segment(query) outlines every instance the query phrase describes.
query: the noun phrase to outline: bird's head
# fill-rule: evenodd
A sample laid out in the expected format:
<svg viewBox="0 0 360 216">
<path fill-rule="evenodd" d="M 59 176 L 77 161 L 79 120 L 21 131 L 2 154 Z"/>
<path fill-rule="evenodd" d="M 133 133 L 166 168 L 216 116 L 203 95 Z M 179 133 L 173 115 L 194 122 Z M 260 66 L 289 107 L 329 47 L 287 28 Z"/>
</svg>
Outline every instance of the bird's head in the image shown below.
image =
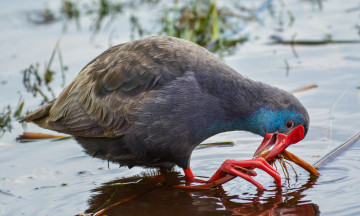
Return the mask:
<svg viewBox="0 0 360 216">
<path fill-rule="evenodd" d="M 284 151 L 289 145 L 297 143 L 304 138 L 307 133 L 309 125 L 309 116 L 306 110 L 303 106 L 294 96 L 287 93 L 285 97 L 281 97 L 277 102 L 261 108 L 253 115 L 252 119 L 253 121 L 251 131 L 261 135 L 264 137 L 262 142 L 254 154 L 254 156 L 257 156 L 274 145 L 273 148 L 266 158 L 267 159 L 273 158 Z"/>
</svg>

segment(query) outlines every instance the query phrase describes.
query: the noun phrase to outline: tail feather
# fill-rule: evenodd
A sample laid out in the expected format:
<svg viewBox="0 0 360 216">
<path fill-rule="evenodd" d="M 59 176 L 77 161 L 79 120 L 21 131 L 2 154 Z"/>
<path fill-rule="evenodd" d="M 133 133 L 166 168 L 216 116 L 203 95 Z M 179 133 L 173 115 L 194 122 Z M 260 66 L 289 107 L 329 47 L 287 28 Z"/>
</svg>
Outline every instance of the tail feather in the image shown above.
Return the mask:
<svg viewBox="0 0 360 216">
<path fill-rule="evenodd" d="M 20 122 L 31 122 L 42 119 L 43 118 L 48 116 L 49 114 L 49 112 L 55 101 L 56 100 L 54 100 L 49 103 L 41 107 L 30 113 L 22 119 L 21 118 Z"/>
</svg>

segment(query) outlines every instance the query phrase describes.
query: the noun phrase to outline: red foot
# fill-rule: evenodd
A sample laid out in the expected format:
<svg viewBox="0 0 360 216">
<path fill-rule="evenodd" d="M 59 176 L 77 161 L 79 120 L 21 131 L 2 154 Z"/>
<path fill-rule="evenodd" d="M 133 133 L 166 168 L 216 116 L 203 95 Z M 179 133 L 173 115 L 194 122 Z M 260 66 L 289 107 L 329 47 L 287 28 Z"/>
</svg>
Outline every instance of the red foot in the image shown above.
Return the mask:
<svg viewBox="0 0 360 216">
<path fill-rule="evenodd" d="M 241 161 L 231 160 L 226 160 L 216 172 L 210 179 L 210 181 L 214 181 L 219 179 L 229 174 L 241 177 L 253 184 L 258 188 L 260 189 L 264 189 L 264 188 L 261 184 L 254 180 L 251 176 L 255 176 L 257 175 L 255 171 L 248 173 L 243 172 L 242 173 L 241 168 L 258 168 L 263 170 L 273 177 L 275 180 L 277 185 L 281 187 L 281 177 L 277 171 L 272 167 L 268 164 L 264 158 L 256 158 L 254 159 Z"/>
<path fill-rule="evenodd" d="M 260 189 L 265 189 L 261 184 L 254 180 L 251 176 L 255 176 L 258 174 L 251 169 L 257 168 L 262 169 L 274 178 L 277 185 L 281 187 L 281 178 L 278 172 L 272 167 L 268 164 L 264 158 L 256 158 L 254 159 L 241 161 L 233 160 L 226 160 L 221 166 L 208 181 L 199 180 L 195 178 L 190 168 L 184 169 L 185 176 L 191 181 L 200 182 L 219 182 L 225 183 L 226 181 L 223 182 L 224 177 L 228 176 L 229 174 L 233 176 L 238 176 L 248 181 L 253 184 Z M 217 186 L 218 184 L 214 184 Z"/>
<path fill-rule="evenodd" d="M 186 168 L 188 169 L 183 169 L 185 176 L 188 180 L 192 182 L 203 183 L 207 183 L 208 181 L 203 180 L 195 178 L 195 177 L 191 169 L 192 168 Z"/>
</svg>

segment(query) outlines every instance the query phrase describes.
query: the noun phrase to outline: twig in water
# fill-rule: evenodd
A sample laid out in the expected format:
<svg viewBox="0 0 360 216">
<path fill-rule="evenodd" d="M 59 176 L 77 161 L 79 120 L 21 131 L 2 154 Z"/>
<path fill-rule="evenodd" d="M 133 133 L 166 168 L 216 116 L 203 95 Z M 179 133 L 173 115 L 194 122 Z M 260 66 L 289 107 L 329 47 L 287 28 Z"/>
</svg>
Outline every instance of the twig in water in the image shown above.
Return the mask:
<svg viewBox="0 0 360 216">
<path fill-rule="evenodd" d="M 360 132 L 353 137 L 344 143 L 334 149 L 328 153 L 319 160 L 313 165 L 316 169 L 318 169 L 324 166 L 324 165 L 332 160 L 346 150 L 360 139 Z"/>
<path fill-rule="evenodd" d="M 201 144 L 196 148 L 203 148 L 215 146 L 224 146 L 222 145 L 230 146 L 228 145 L 232 146 L 236 144 L 235 143 L 231 141 L 226 141 L 228 142 L 221 142 L 209 143 L 205 143 Z"/>
<path fill-rule="evenodd" d="M 312 89 L 318 87 L 316 84 L 313 84 L 306 86 L 292 91 L 291 93 L 296 93 Z"/>
<path fill-rule="evenodd" d="M 69 136 L 61 135 L 57 135 L 42 133 L 26 132 L 25 132 L 21 135 L 19 135 L 17 139 L 19 140 L 30 139 L 55 139 L 62 138 L 66 138 Z"/>
<path fill-rule="evenodd" d="M 274 45 L 273 44 L 292 45 L 292 46 L 296 45 L 311 46 L 321 45 L 332 44 L 347 44 L 360 43 L 360 40 L 333 40 L 330 38 L 326 38 L 322 40 L 295 40 L 295 38 L 296 34 L 294 34 L 292 38 L 289 40 L 285 40 L 280 37 L 275 35 L 271 36 L 271 39 L 274 41 L 268 44 Z"/>
</svg>

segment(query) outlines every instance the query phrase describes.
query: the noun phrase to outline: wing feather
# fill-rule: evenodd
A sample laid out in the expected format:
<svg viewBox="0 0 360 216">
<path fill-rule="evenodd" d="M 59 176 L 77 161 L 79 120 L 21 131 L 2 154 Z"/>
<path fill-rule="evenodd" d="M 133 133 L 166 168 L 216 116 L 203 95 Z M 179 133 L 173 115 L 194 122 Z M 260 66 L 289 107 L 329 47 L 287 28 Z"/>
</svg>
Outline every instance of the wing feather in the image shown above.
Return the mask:
<svg viewBox="0 0 360 216">
<path fill-rule="evenodd" d="M 72 83 L 64 89 L 64 90 L 54 102 L 48 112 L 48 116 L 41 121 L 35 122 L 44 127 L 55 130 L 79 136 L 94 137 L 117 137 L 126 133 L 126 129 L 134 120 L 132 113 L 139 109 L 142 100 L 146 97 L 151 95 L 151 90 L 160 88 L 168 82 L 184 74 L 188 67 L 186 62 L 195 62 L 200 51 L 202 55 L 206 54 L 205 49 L 199 47 L 189 42 L 169 37 L 149 37 L 151 38 L 136 41 L 112 47 L 93 60 L 83 69 Z"/>
</svg>

